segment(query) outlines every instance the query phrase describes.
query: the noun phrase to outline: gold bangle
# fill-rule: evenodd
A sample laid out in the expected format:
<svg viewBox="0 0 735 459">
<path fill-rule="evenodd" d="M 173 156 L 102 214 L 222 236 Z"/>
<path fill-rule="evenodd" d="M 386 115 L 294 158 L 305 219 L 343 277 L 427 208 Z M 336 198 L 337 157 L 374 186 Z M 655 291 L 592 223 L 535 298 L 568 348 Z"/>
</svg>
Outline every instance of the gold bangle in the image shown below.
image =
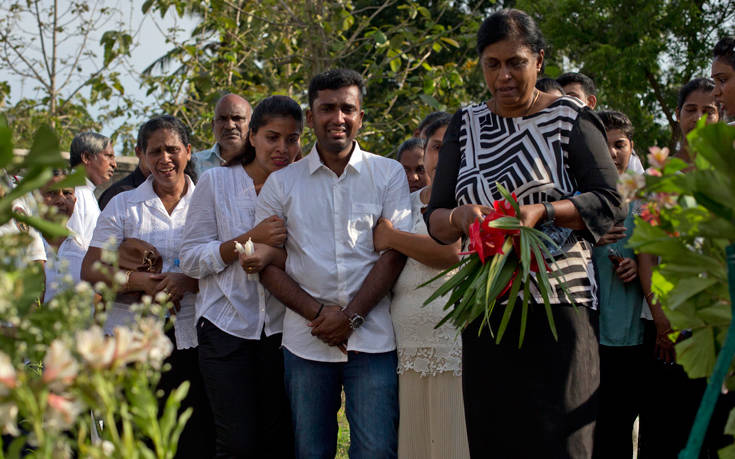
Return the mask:
<svg viewBox="0 0 735 459">
<path fill-rule="evenodd" d="M 125 290 L 129 290 L 130 285 L 130 279 L 132 272 L 133 271 L 129 270 L 125 272 L 126 278 L 126 280 L 123 286 L 123 287 Z"/>
<path fill-rule="evenodd" d="M 456 209 L 456 207 L 450 211 L 449 218 L 449 222 L 450 226 L 454 227 L 454 225 L 452 219 L 453 214 Z"/>
</svg>

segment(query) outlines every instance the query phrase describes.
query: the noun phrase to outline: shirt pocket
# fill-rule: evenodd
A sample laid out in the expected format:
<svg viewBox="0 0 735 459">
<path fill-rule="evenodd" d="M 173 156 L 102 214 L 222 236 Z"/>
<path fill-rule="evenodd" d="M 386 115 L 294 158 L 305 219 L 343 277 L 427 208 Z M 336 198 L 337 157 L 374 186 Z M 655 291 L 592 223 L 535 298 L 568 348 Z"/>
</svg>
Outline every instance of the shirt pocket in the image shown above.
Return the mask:
<svg viewBox="0 0 735 459">
<path fill-rule="evenodd" d="M 381 215 L 383 209 L 380 205 L 369 203 L 353 203 L 352 205 L 348 227 L 348 240 L 351 247 L 361 246 L 373 251 L 373 246 L 372 231 Z"/>
</svg>

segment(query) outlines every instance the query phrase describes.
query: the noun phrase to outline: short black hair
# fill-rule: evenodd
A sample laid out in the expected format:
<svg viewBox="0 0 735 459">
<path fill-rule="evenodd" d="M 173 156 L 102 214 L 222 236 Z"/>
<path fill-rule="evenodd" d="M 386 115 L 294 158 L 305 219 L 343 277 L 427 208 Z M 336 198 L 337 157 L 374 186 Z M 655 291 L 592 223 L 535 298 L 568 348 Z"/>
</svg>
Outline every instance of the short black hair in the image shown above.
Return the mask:
<svg viewBox="0 0 735 459">
<path fill-rule="evenodd" d="M 263 126 L 267 124 L 273 117 L 289 117 L 298 122 L 301 130 L 303 127 L 303 113 L 298 103 L 288 96 L 278 95 L 273 95 L 262 100 L 254 109 L 249 124 L 249 130 L 246 137 L 246 142 L 242 153 L 238 154 L 227 162 L 227 166 L 232 166 L 238 164 L 246 165 L 250 163 L 255 159 L 256 151 L 250 140 L 250 132 L 255 133 Z"/>
<path fill-rule="evenodd" d="M 606 111 L 599 111 L 597 113 L 607 131 L 614 130 L 621 130 L 628 139 L 632 140 L 634 133 L 634 126 L 628 117 L 620 111 L 608 110 Z"/>
<path fill-rule="evenodd" d="M 308 91 L 309 107 L 312 107 L 314 101 L 317 97 L 320 90 L 334 90 L 349 86 L 357 86 L 358 90 L 360 103 L 362 104 L 363 98 L 363 94 L 365 90 L 363 77 L 354 70 L 341 68 L 343 69 L 336 69 L 328 70 L 317 75 L 310 80 Z"/>
<path fill-rule="evenodd" d="M 396 156 L 396 160 L 400 162 L 402 156 L 404 152 L 419 148 L 423 151 L 424 142 L 420 138 L 412 137 L 402 143 L 398 148 Z"/>
<path fill-rule="evenodd" d="M 82 155 L 86 153 L 90 156 L 94 156 L 107 148 L 111 144 L 111 140 L 107 137 L 101 134 L 89 131 L 77 134 L 72 140 L 69 151 L 70 157 L 70 167 L 73 168 L 82 163 Z"/>
<path fill-rule="evenodd" d="M 709 78 L 696 78 L 691 80 L 681 87 L 678 94 L 677 106 L 677 110 L 681 110 L 689 95 L 695 91 L 701 91 L 707 93 L 714 91 L 715 84 L 713 80 Z"/>
<path fill-rule="evenodd" d="M 419 124 L 417 130 L 421 133 L 426 127 L 430 125 L 435 121 L 445 116 L 449 116 L 448 112 L 440 111 L 434 111 L 425 116 Z"/>
<path fill-rule="evenodd" d="M 548 92 L 552 90 L 558 90 L 562 95 L 566 94 L 561 84 L 558 83 L 555 79 L 547 77 L 543 77 L 545 78 L 538 79 L 535 86 L 537 89 L 543 92 Z"/>
<path fill-rule="evenodd" d="M 535 21 L 526 12 L 516 9 L 502 9 L 494 13 L 483 21 L 477 33 L 477 41 L 476 50 L 480 56 L 486 47 L 500 41 L 511 38 L 517 38 L 533 52 L 537 54 L 547 46 L 542 33 Z"/>
<path fill-rule="evenodd" d="M 731 36 L 725 36 L 720 39 L 717 43 L 713 49 L 712 53 L 714 58 L 723 58 L 731 67 L 735 68 L 735 37 Z"/>
<path fill-rule="evenodd" d="M 425 130 L 426 136 L 426 140 L 432 137 L 436 131 L 442 127 L 449 125 L 453 115 L 446 113 L 443 116 L 433 121 Z"/>
<path fill-rule="evenodd" d="M 584 74 L 577 72 L 567 72 L 558 77 L 556 81 L 563 87 L 569 84 L 578 83 L 581 85 L 586 95 L 597 95 L 597 89 L 593 80 L 588 76 Z"/>
</svg>

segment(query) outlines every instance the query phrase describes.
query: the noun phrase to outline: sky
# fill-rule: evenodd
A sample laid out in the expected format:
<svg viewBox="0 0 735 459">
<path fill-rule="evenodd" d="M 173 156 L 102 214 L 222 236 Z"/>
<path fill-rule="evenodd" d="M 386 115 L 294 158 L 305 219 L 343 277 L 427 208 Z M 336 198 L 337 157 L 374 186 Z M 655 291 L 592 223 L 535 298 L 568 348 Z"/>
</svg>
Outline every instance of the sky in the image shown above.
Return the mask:
<svg viewBox="0 0 735 459">
<path fill-rule="evenodd" d="M 143 14 L 141 10 L 144 0 L 99 0 L 107 7 L 112 7 L 119 11 L 115 19 L 102 26 L 90 42 L 90 47 L 98 56 L 96 61 L 101 61 L 103 53 L 99 40 L 103 32 L 115 27 L 115 22 L 125 23 L 134 37 L 129 68 L 119 68 L 121 75 L 121 82 L 127 94 L 146 104 L 153 102 L 141 86 L 134 72 L 142 70 L 171 49 L 172 45 L 166 43 L 164 34 L 171 28 L 181 29 L 176 34 L 178 39 L 188 38 L 190 29 L 196 25 L 196 19 L 187 17 L 180 18 L 170 10 L 163 19 L 159 14 Z M 39 97 L 39 91 L 34 88 L 38 84 L 4 71 L 5 75 L 0 75 L 0 80 L 8 81 L 11 87 L 8 103 L 12 105 L 21 99 Z M 22 26 L 24 30 L 37 31 L 35 20 L 31 16 L 23 18 Z M 81 39 L 77 37 L 73 37 L 62 46 L 75 50 Z M 114 125 L 103 127 L 102 134 L 109 135 L 118 126 Z M 70 4 L 69 0 L 59 0 L 60 12 Z M 43 0 L 42 5 L 51 5 L 52 0 Z M 96 109 L 89 110 L 93 116 L 97 116 Z M 62 47 L 60 54 L 64 52 Z M 67 29 L 72 29 L 73 25 Z"/>
</svg>

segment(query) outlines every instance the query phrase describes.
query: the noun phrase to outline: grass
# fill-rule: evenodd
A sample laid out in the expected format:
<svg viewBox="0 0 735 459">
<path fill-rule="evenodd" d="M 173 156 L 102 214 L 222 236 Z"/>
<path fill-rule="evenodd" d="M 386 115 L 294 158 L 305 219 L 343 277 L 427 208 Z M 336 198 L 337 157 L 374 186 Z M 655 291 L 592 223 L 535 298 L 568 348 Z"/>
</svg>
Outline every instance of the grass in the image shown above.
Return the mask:
<svg viewBox="0 0 735 459">
<path fill-rule="evenodd" d="M 336 459 L 348 459 L 348 454 L 350 443 L 349 425 L 345 413 L 345 397 L 343 391 L 342 396 L 342 401 L 341 406 L 338 412 L 338 424 L 339 428 L 338 435 Z"/>
</svg>

